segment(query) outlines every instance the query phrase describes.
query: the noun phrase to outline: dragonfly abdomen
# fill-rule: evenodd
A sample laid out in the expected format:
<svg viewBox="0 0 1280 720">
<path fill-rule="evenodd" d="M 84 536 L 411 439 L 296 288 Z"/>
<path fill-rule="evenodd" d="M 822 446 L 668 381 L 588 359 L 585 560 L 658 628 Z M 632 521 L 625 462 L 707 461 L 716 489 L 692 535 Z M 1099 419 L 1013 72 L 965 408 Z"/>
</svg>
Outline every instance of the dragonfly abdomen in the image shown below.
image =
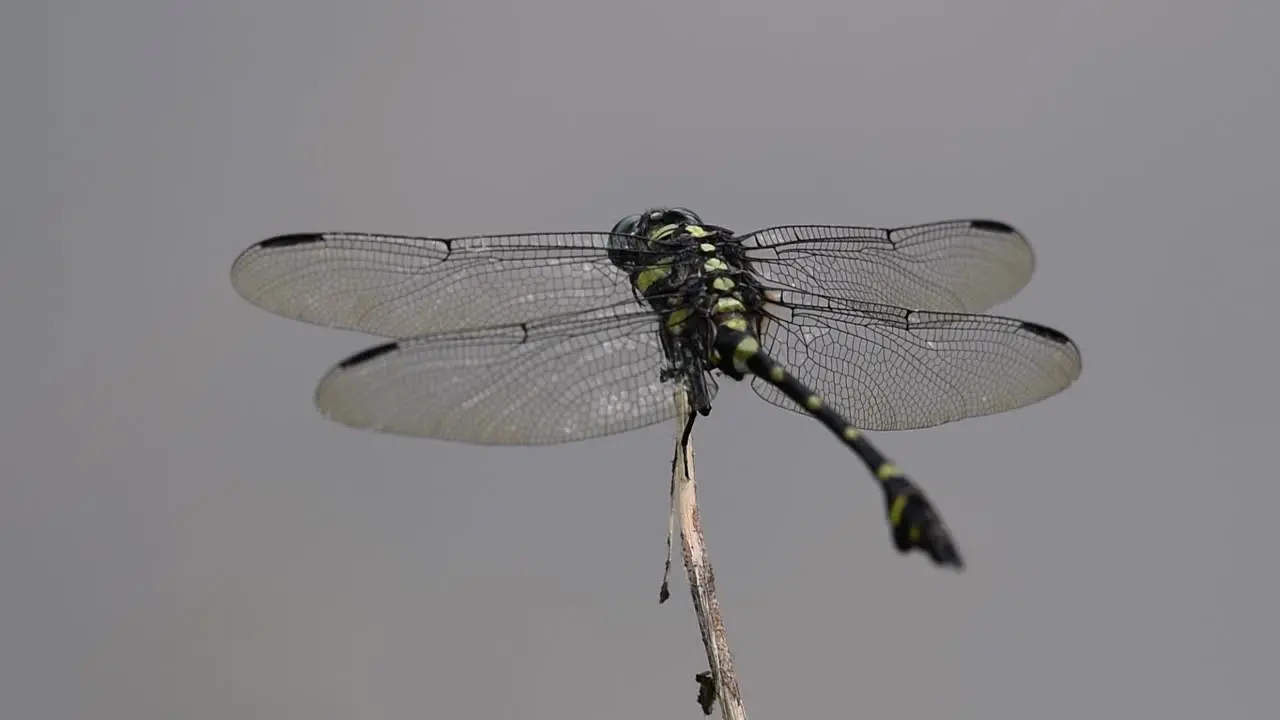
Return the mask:
<svg viewBox="0 0 1280 720">
<path fill-rule="evenodd" d="M 733 327 L 729 323 L 743 316 L 731 314 L 717 329 L 714 348 L 720 370 L 740 380 L 749 373 L 769 382 L 824 425 L 854 452 L 879 482 L 885 496 L 886 510 L 894 543 L 901 553 L 920 548 L 939 564 L 963 567 L 963 562 L 953 541 L 940 516 L 920 489 L 841 414 L 826 403 L 820 395 L 808 387 L 763 350 L 757 337 L 748 330 Z"/>
</svg>

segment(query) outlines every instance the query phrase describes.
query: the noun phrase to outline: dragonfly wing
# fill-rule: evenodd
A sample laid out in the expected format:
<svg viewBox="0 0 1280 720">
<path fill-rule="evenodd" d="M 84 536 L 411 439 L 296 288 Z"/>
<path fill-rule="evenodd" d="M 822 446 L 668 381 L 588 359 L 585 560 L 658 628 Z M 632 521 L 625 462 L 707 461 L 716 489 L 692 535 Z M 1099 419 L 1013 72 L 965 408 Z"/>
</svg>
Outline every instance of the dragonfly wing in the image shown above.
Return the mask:
<svg viewBox="0 0 1280 720">
<path fill-rule="evenodd" d="M 956 220 L 889 229 L 849 226 L 792 225 L 764 229 L 742 236 L 754 268 L 762 279 L 781 287 L 854 301 L 945 312 L 977 313 L 1010 299 L 1028 283 L 1034 270 L 1034 255 L 1024 235 L 1009 225 L 991 220 Z"/>
<path fill-rule="evenodd" d="M 231 276 L 234 287 L 248 301 L 275 314 L 305 322 L 393 338 L 520 322 L 634 300 L 628 277 L 606 255 L 612 234 L 588 232 L 483 236 L 446 239 L 353 233 L 322 233 L 279 236 L 251 246 L 234 261 Z"/>
<path fill-rule="evenodd" d="M 1062 333 L 1041 325 L 1005 317 L 912 310 L 795 293 L 784 293 L 779 305 L 772 305 L 762 331 L 762 348 L 858 428 L 865 430 L 901 430 L 933 426 L 957 420 L 1008 411 L 1037 402 L 1065 390 L 1081 373 L 1081 357 L 1077 346 Z M 805 412 L 769 383 L 757 378 L 751 382 L 756 393 L 773 404 L 799 412 Z"/>
<path fill-rule="evenodd" d="M 626 431 L 675 418 L 674 383 L 661 377 L 665 362 L 655 315 L 633 311 L 595 311 L 568 318 L 419 337 L 373 347 L 342 362 L 325 375 L 316 391 L 316 406 L 329 418 L 346 425 L 389 433 L 490 445 L 535 445 L 560 443 Z"/>
</svg>

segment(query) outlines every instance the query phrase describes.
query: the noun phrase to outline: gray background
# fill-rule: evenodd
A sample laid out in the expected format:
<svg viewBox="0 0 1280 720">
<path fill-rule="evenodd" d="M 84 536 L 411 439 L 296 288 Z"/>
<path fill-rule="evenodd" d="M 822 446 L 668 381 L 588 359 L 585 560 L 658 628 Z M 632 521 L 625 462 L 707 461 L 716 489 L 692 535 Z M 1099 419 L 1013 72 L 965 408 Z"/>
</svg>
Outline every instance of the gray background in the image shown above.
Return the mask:
<svg viewBox="0 0 1280 720">
<path fill-rule="evenodd" d="M 1028 232 L 1040 261 L 1033 284 L 1002 311 L 1060 327 L 1082 345 L 1086 371 L 1067 393 L 1016 413 L 875 439 L 934 495 L 972 565 L 959 577 L 891 551 L 875 485 L 844 448 L 813 422 L 762 403 L 745 387 L 729 387 L 696 435 L 704 516 L 748 708 L 753 717 L 980 718 L 1253 718 L 1271 715 L 1280 666 L 1276 546 L 1276 290 L 1280 6 L 1264 0 L 724 2 L 425 1 L 8 2 L 0 12 L 0 331 L 0 718 L 16 720 L 698 717 L 692 676 L 705 665 L 682 578 L 669 605 L 658 606 L 671 427 L 556 448 L 499 450 L 365 434 L 325 422 L 311 407 L 313 385 L 330 364 L 373 340 L 278 319 L 248 305 L 229 287 L 229 263 L 249 243 L 280 232 L 337 229 L 436 234 L 601 228 L 652 203 L 685 204 L 738 231 L 784 222 L 899 224 L 961 216 L 997 216 Z"/>
</svg>

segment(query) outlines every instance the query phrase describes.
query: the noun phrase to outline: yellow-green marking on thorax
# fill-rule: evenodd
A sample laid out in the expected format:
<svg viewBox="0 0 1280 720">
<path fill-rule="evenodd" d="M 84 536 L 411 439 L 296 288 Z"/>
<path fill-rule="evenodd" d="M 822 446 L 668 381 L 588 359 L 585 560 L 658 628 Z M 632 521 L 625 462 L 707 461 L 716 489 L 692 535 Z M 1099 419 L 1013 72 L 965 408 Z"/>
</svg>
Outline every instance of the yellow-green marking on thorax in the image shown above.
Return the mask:
<svg viewBox="0 0 1280 720">
<path fill-rule="evenodd" d="M 650 240 L 655 241 L 663 240 L 675 232 L 680 226 L 676 224 L 669 224 L 660 227 L 650 232 L 648 236 Z"/>
<path fill-rule="evenodd" d="M 656 283 L 666 278 L 670 275 L 672 263 L 674 259 L 671 257 L 663 257 L 654 264 L 639 272 L 636 277 L 635 284 L 636 288 L 642 293 L 646 293 L 648 289 Z"/>
<path fill-rule="evenodd" d="M 687 307 L 681 307 L 671 312 L 666 319 L 667 328 L 673 331 L 679 331 L 694 312 L 693 308 Z"/>
</svg>

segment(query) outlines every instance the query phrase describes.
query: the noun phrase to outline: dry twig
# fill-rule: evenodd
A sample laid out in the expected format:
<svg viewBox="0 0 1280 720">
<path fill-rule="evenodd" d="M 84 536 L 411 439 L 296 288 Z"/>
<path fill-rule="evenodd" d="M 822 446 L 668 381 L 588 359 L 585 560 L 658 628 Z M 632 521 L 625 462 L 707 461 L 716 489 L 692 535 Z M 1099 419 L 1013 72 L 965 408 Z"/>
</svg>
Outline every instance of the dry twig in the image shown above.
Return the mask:
<svg viewBox="0 0 1280 720">
<path fill-rule="evenodd" d="M 719 699 L 723 720 L 745 720 L 746 716 L 716 595 L 714 574 L 707 551 L 696 502 L 694 460 L 691 433 L 696 414 L 689 410 L 688 399 L 683 390 L 676 390 L 675 399 L 681 420 L 672 465 L 672 504 L 668 531 L 666 568 L 660 593 L 660 603 L 669 597 L 668 582 L 672 536 L 677 515 L 679 520 L 683 554 L 692 598 L 710 668 L 696 676 L 699 687 L 698 701 L 706 715 L 710 715 L 713 704 Z"/>
</svg>

